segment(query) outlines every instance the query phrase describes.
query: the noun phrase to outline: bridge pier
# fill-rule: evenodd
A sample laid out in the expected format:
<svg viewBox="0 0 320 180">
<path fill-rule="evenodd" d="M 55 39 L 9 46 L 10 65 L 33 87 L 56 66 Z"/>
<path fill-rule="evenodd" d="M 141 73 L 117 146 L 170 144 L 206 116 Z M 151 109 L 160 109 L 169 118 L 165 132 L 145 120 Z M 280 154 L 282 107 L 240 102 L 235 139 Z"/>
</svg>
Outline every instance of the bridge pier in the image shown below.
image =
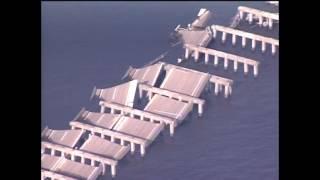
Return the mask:
<svg viewBox="0 0 320 180">
<path fill-rule="evenodd" d="M 205 64 L 208 64 L 209 58 L 209 54 L 207 52 L 205 55 Z"/>
<path fill-rule="evenodd" d="M 224 69 L 227 69 L 228 65 L 228 60 L 227 56 L 225 56 L 224 61 Z"/>
<path fill-rule="evenodd" d="M 243 18 L 243 13 L 244 15 L 243 11 L 239 11 L 240 20 L 244 19 Z"/>
<path fill-rule="evenodd" d="M 264 53 L 266 50 L 266 44 L 263 40 L 262 42 L 262 52 Z"/>
<path fill-rule="evenodd" d="M 234 72 L 236 72 L 238 68 L 238 62 L 236 61 L 234 61 Z"/>
<path fill-rule="evenodd" d="M 105 107 L 101 107 L 100 113 L 104 113 L 105 111 Z"/>
<path fill-rule="evenodd" d="M 222 43 L 225 43 L 226 39 L 226 32 L 222 32 Z"/>
<path fill-rule="evenodd" d="M 272 55 L 274 55 L 276 51 L 276 46 L 273 44 L 271 45 L 272 49 Z"/>
<path fill-rule="evenodd" d="M 252 50 L 255 50 L 256 44 L 256 42 L 253 38 L 252 40 Z"/>
<path fill-rule="evenodd" d="M 232 45 L 234 46 L 236 43 L 236 35 L 234 34 L 232 34 Z"/>
<path fill-rule="evenodd" d="M 272 29 L 273 25 L 273 21 L 270 17 L 268 20 L 268 23 L 269 29 Z"/>
<path fill-rule="evenodd" d="M 219 91 L 219 84 L 217 83 L 215 83 L 215 87 L 214 91 L 215 95 L 218 95 Z"/>
<path fill-rule="evenodd" d="M 195 62 L 197 62 L 199 58 L 199 52 L 200 51 L 196 50 L 193 52 L 195 53 L 194 58 Z"/>
<path fill-rule="evenodd" d="M 242 37 L 242 47 L 244 48 L 246 45 L 246 38 L 244 37 Z"/>
<path fill-rule="evenodd" d="M 244 63 L 244 74 L 247 75 L 248 73 L 248 64 Z"/>
<path fill-rule="evenodd" d="M 186 48 L 185 53 L 185 59 L 188 59 L 189 57 L 189 50 L 190 49 Z"/>
<path fill-rule="evenodd" d="M 218 55 L 214 56 L 214 66 L 217 66 L 218 64 L 218 56 L 216 56 Z"/>
<path fill-rule="evenodd" d="M 258 25 L 261 27 L 263 23 L 263 17 L 261 16 L 259 16 L 259 20 Z"/>
<path fill-rule="evenodd" d="M 252 13 L 248 13 L 248 17 L 249 21 L 248 19 L 250 25 L 251 23 L 252 25 L 253 19 L 253 14 Z"/>
<path fill-rule="evenodd" d="M 253 66 L 254 76 L 255 77 L 259 76 L 258 75 L 258 65 L 254 65 L 256 66 Z"/>
<path fill-rule="evenodd" d="M 198 104 L 198 116 L 201 117 L 203 113 L 203 104 Z"/>
<path fill-rule="evenodd" d="M 145 145 L 143 144 L 141 144 L 140 147 L 141 156 L 144 157 L 145 153 Z"/>
<path fill-rule="evenodd" d="M 134 142 L 130 142 L 130 150 L 131 154 L 134 154 L 135 150 L 135 143 Z"/>
<path fill-rule="evenodd" d="M 116 166 L 115 165 L 111 165 L 111 174 L 113 178 L 116 176 Z"/>
</svg>

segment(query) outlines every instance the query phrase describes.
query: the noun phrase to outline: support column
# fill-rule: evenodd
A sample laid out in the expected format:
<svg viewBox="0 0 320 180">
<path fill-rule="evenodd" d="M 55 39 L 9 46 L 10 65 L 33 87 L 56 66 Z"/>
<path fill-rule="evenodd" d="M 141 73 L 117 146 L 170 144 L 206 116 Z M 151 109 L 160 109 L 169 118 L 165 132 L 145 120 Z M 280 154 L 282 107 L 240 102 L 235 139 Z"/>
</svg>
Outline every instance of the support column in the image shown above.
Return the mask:
<svg viewBox="0 0 320 180">
<path fill-rule="evenodd" d="M 135 144 L 132 142 L 130 142 L 130 148 L 131 154 L 134 154 L 135 150 Z"/>
<path fill-rule="evenodd" d="M 139 88 L 139 98 L 141 99 L 143 96 L 143 89 L 139 87 L 138 90 Z"/>
<path fill-rule="evenodd" d="M 151 90 L 149 91 L 148 92 L 148 98 L 150 102 L 152 98 L 152 94 L 153 94 Z"/>
<path fill-rule="evenodd" d="M 104 113 L 105 112 L 105 108 L 102 104 L 101 107 L 100 113 Z"/>
<path fill-rule="evenodd" d="M 246 75 L 248 72 L 248 64 L 244 63 L 244 74 Z"/>
<path fill-rule="evenodd" d="M 85 158 L 80 156 L 81 161 L 80 159 L 81 163 L 85 164 L 83 163 L 85 163 Z"/>
<path fill-rule="evenodd" d="M 244 37 L 242 37 L 242 47 L 244 48 L 246 45 L 246 38 Z"/>
<path fill-rule="evenodd" d="M 198 104 L 198 113 L 199 117 L 201 117 L 203 113 L 203 104 Z"/>
<path fill-rule="evenodd" d="M 134 118 L 134 113 L 131 112 L 130 115 L 131 118 Z"/>
<path fill-rule="evenodd" d="M 230 85 L 228 85 L 229 93 L 230 96 L 232 93 L 232 86 Z"/>
<path fill-rule="evenodd" d="M 114 136 L 111 136 L 111 142 L 114 142 L 115 140 Z"/>
<path fill-rule="evenodd" d="M 219 85 L 216 81 L 215 86 L 214 92 L 216 94 L 214 95 L 218 95 L 219 91 Z"/>
<path fill-rule="evenodd" d="M 262 52 L 265 52 L 266 50 L 266 44 L 263 40 L 262 42 Z"/>
<path fill-rule="evenodd" d="M 214 66 L 217 66 L 218 64 L 218 56 L 216 54 L 214 57 Z"/>
<path fill-rule="evenodd" d="M 226 32 L 222 32 L 222 43 L 225 43 L 226 39 Z"/>
<path fill-rule="evenodd" d="M 274 55 L 276 51 L 276 46 L 273 44 L 271 45 L 272 49 L 272 55 Z"/>
<path fill-rule="evenodd" d="M 238 63 L 235 59 L 234 64 L 234 72 L 236 72 L 238 68 Z"/>
<path fill-rule="evenodd" d="M 92 159 L 90 159 L 91 163 L 90 161 L 91 165 L 91 166 L 95 166 L 95 161 Z"/>
<path fill-rule="evenodd" d="M 236 35 L 234 34 L 232 34 L 232 45 L 234 46 L 236 43 Z"/>
<path fill-rule="evenodd" d="M 105 173 L 105 168 L 106 170 L 105 165 L 105 164 L 101 162 L 100 162 L 102 166 L 102 175 L 106 174 Z"/>
<path fill-rule="evenodd" d="M 51 156 L 54 156 L 55 154 L 55 150 L 53 149 L 51 149 Z"/>
<path fill-rule="evenodd" d="M 111 112 L 109 113 L 114 114 L 115 112 L 116 111 L 112 108 L 109 108 L 111 109 Z"/>
<path fill-rule="evenodd" d="M 125 145 L 125 141 L 122 139 L 120 139 L 120 143 L 123 147 Z"/>
<path fill-rule="evenodd" d="M 212 28 L 213 36 L 213 38 L 216 38 L 217 30 L 214 28 Z"/>
<path fill-rule="evenodd" d="M 189 57 L 189 50 L 186 46 L 185 53 L 185 59 L 188 59 Z"/>
<path fill-rule="evenodd" d="M 209 54 L 207 52 L 205 55 L 205 64 L 208 64 L 209 58 Z"/>
<path fill-rule="evenodd" d="M 258 73 L 258 65 L 254 65 L 253 69 L 254 67 L 253 71 L 254 69 L 254 77 L 257 77 Z"/>
<path fill-rule="evenodd" d="M 227 56 L 225 56 L 224 61 L 224 69 L 227 69 L 228 65 L 228 60 Z"/>
<path fill-rule="evenodd" d="M 111 165 L 111 174 L 113 178 L 116 176 L 116 165 Z"/>
<path fill-rule="evenodd" d="M 259 20 L 258 25 L 261 27 L 263 23 L 263 17 L 261 16 L 259 16 Z"/>
<path fill-rule="evenodd" d="M 225 85 L 224 88 L 224 94 L 225 98 L 227 98 L 229 93 L 229 88 L 228 90 L 229 86 Z"/>
<path fill-rule="evenodd" d="M 143 144 L 140 145 L 140 149 L 141 153 L 140 151 L 142 157 L 144 157 L 145 153 L 145 145 Z"/>
<path fill-rule="evenodd" d="M 248 12 L 249 24 L 252 24 L 253 18 L 253 14 L 249 13 Z"/>
<path fill-rule="evenodd" d="M 254 50 L 256 46 L 256 42 L 253 38 L 252 40 L 252 50 Z"/>
<path fill-rule="evenodd" d="M 268 23 L 269 29 L 272 29 L 273 24 L 273 20 L 270 18 L 269 20 L 268 18 Z"/>
<path fill-rule="evenodd" d="M 243 13 L 244 15 L 243 11 L 239 11 L 240 20 L 244 19 L 243 18 Z"/>
<path fill-rule="evenodd" d="M 174 134 L 174 130 L 175 126 L 174 128 L 174 123 L 170 123 L 169 127 L 170 129 L 170 136 L 172 137 Z"/>
<path fill-rule="evenodd" d="M 197 62 L 199 58 L 199 52 L 200 51 L 196 50 L 195 50 L 194 54 L 195 52 L 194 58 L 195 62 Z"/>
<path fill-rule="evenodd" d="M 75 155 L 71 154 L 70 154 L 72 162 L 73 161 L 75 161 Z"/>
</svg>

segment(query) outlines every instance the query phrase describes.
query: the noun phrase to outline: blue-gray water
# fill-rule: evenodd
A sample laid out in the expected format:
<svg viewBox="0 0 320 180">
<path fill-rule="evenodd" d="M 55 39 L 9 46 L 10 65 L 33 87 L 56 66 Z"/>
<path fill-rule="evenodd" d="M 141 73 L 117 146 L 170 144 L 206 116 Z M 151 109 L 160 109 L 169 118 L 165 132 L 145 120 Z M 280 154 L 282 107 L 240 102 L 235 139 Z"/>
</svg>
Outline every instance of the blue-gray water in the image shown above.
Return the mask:
<svg viewBox="0 0 320 180">
<path fill-rule="evenodd" d="M 273 6 L 262 2 L 132 2 L 42 2 L 42 128 L 46 126 L 53 129 L 69 129 L 68 123 L 80 111 L 81 107 L 87 107 L 92 110 L 99 110 L 98 105 L 88 100 L 94 85 L 101 88 L 110 87 L 118 83 L 129 66 L 140 67 L 164 52 L 170 49 L 169 56 L 165 61 L 175 63 L 177 56 L 181 56 L 183 52 L 180 47 L 170 48 L 168 36 L 179 23 L 185 26 L 193 21 L 200 8 L 206 8 L 214 12 L 214 17 L 211 23 L 229 26 L 231 17 L 235 15 L 237 6 L 242 5 L 270 11 L 276 10 Z M 250 42 L 244 50 L 240 46 L 241 40 L 238 38 L 236 47 L 231 47 L 231 37 L 228 36 L 226 45 L 218 41 L 213 42 L 209 47 L 255 59 L 261 62 L 258 79 L 253 77 L 251 68 L 248 76 L 244 76 L 243 67 L 239 65 L 239 71 L 234 74 L 232 65 L 227 71 L 223 70 L 223 62 L 219 63 L 219 67 L 208 66 L 187 62 L 184 66 L 234 79 L 233 93 L 230 99 L 225 99 L 221 96 L 206 95 L 206 104 L 203 117 L 199 119 L 194 116 L 186 120 L 182 125 L 178 127 L 173 138 L 168 137 L 168 128 L 148 149 L 145 157 L 141 158 L 138 153 L 133 156 L 129 155 L 119 163 L 116 179 L 149 180 L 205 179 L 212 180 L 273 180 L 278 178 L 278 53 L 273 58 L 269 45 L 266 53 L 262 54 L 260 43 L 257 43 L 256 51 L 252 52 Z M 278 24 L 272 32 L 266 28 L 253 27 L 246 23 L 241 23 L 239 29 L 259 34 L 278 38 Z M 108 170 L 106 176 L 101 179 L 112 179 Z"/>
</svg>

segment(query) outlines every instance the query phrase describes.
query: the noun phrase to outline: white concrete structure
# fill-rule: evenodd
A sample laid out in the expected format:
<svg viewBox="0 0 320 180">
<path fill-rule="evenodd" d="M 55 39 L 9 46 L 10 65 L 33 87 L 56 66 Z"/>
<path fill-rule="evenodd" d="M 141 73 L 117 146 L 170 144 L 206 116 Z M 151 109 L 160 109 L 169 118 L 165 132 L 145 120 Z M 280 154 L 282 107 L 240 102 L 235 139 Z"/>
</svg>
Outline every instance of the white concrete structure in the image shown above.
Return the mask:
<svg viewBox="0 0 320 180">
<path fill-rule="evenodd" d="M 108 101 L 121 104 L 132 107 L 134 102 L 135 96 L 136 91 L 138 83 L 138 80 L 132 80 L 132 81 L 118 85 L 113 87 L 102 89 L 98 89 L 94 88 L 92 94 L 90 98 L 91 99 L 96 96 L 99 100 Z"/>
<path fill-rule="evenodd" d="M 168 97 L 168 98 L 184 102 L 198 105 L 198 111 L 199 115 L 202 115 L 202 112 L 199 110 L 203 109 L 203 108 L 205 101 L 205 100 L 191 96 L 179 93 L 165 89 L 154 87 L 150 86 L 146 84 L 139 84 L 139 93 L 141 98 L 144 91 L 146 91 L 149 96 L 150 101 L 152 100 L 153 94 L 158 94 L 162 96 Z"/>
<path fill-rule="evenodd" d="M 118 163 L 117 160 L 116 160 L 109 158 L 104 157 L 90 153 L 75 149 L 74 149 L 64 146 L 48 142 L 42 141 L 41 143 L 41 147 L 42 151 L 46 151 L 44 150 L 47 149 L 51 151 L 51 156 L 55 155 L 55 152 L 59 152 L 61 153 L 60 157 L 65 156 L 65 154 L 70 155 L 72 161 L 75 161 L 75 158 L 85 159 L 89 159 L 92 162 L 96 161 L 102 165 L 103 169 L 103 175 L 106 165 L 110 165 L 111 167 L 111 174 L 114 178 L 115 174 L 116 176 L 115 167 Z M 85 160 L 79 160 L 82 162 Z"/>
<path fill-rule="evenodd" d="M 79 179 L 94 180 L 98 178 L 102 173 L 103 169 L 102 165 L 98 166 L 98 167 L 85 164 L 77 162 L 67 159 L 63 157 L 51 156 L 46 154 L 42 154 L 41 159 L 41 179 L 44 180 L 47 178 L 56 179 L 61 179 L 74 180 Z"/>
<path fill-rule="evenodd" d="M 194 51 L 196 55 L 197 54 L 201 53 L 205 54 L 205 64 L 208 64 L 209 60 L 209 55 L 214 56 L 214 65 L 217 66 L 219 58 L 223 58 L 224 64 L 224 68 L 227 69 L 228 65 L 228 61 L 233 61 L 234 67 L 234 71 L 237 71 L 238 67 L 238 63 L 243 63 L 244 65 L 244 73 L 247 74 L 248 72 L 248 66 L 252 66 L 253 68 L 254 76 L 256 77 L 258 74 L 258 70 L 259 62 L 252 59 L 247 58 L 228 53 L 225 53 L 225 52 L 207 48 L 202 47 L 198 47 L 193 45 L 186 44 L 184 47 L 186 51 Z M 199 60 L 195 59 L 195 63 L 196 62 Z"/>
<path fill-rule="evenodd" d="M 150 65 L 145 67 L 139 68 L 134 68 L 130 66 L 128 71 L 128 75 L 131 79 L 138 80 L 139 83 L 142 83 L 147 84 L 151 86 L 154 86 L 157 80 L 157 79 L 161 72 L 163 67 L 163 64 L 159 63 L 159 64 Z"/>
<path fill-rule="evenodd" d="M 265 52 L 266 48 L 266 44 L 271 44 L 272 54 L 275 54 L 276 50 L 276 46 L 279 46 L 279 40 L 272 38 L 263 36 L 234 29 L 231 28 L 218 25 L 213 25 L 211 26 L 214 35 L 215 34 L 219 31 L 223 33 L 223 35 L 230 34 L 233 36 L 240 36 L 242 39 L 242 46 L 243 48 L 246 44 L 246 39 L 248 39 L 252 41 L 252 49 L 255 49 L 256 43 L 256 41 L 260 41 L 262 44 L 262 52 Z M 224 39 L 222 36 L 222 41 L 224 41 Z M 234 44 L 235 42 L 237 40 L 234 40 Z"/>
<path fill-rule="evenodd" d="M 129 107 L 116 104 L 108 106 L 111 110 L 112 114 L 104 113 L 105 109 L 103 105 L 108 105 L 108 103 L 101 101 L 103 112 L 99 113 L 91 112 L 82 109 L 74 119 L 68 124 L 74 129 L 80 129 L 88 131 L 92 134 L 96 135 L 109 140 L 114 143 L 116 139 L 120 140 L 121 145 L 125 145 L 126 141 L 131 144 L 131 152 L 133 153 L 135 150 L 134 146 L 136 144 L 140 145 L 141 149 L 141 155 L 144 156 L 145 154 L 145 148 L 150 145 L 164 128 L 164 125 L 161 123 L 146 122 L 143 118 L 139 119 L 133 118 L 136 116 L 124 116 L 125 114 L 123 110 L 119 115 L 116 111 L 122 110 Z"/>
<path fill-rule="evenodd" d="M 170 134 L 172 137 L 174 133 L 174 129 L 177 125 L 177 124 L 176 120 L 168 117 L 153 113 L 129 107 L 118 104 L 101 101 L 100 102 L 99 104 L 101 108 L 101 112 L 105 112 L 107 110 L 106 108 L 110 109 L 111 114 L 112 113 L 116 113 L 117 110 L 118 112 L 119 110 L 120 114 L 128 116 L 137 118 L 138 119 L 142 119 L 145 121 L 149 121 L 154 123 L 158 123 L 162 124 L 169 125 L 170 129 Z"/>
<path fill-rule="evenodd" d="M 227 98 L 232 92 L 232 88 L 233 80 L 214 75 L 186 68 L 183 67 L 170 64 L 165 64 L 163 69 L 167 71 L 167 78 L 172 80 L 174 79 L 170 77 L 174 77 L 177 81 L 173 81 L 173 85 L 177 84 L 177 82 L 181 82 L 181 75 L 171 75 L 175 72 L 180 72 L 178 71 L 174 71 L 170 74 L 169 75 L 170 69 L 176 69 L 183 70 L 185 73 L 186 77 L 187 85 L 182 86 L 182 85 L 176 87 L 172 87 L 172 90 L 171 88 L 171 84 L 170 86 L 164 85 L 161 88 L 167 89 L 192 96 L 197 97 L 199 97 L 201 93 L 204 89 L 206 86 L 211 87 L 213 83 L 215 87 L 215 88 L 214 92 L 216 96 L 222 89 L 223 86 L 224 88 L 224 96 Z M 201 75 L 199 80 L 199 78 L 194 82 L 191 83 L 188 78 L 191 74 L 191 76 L 196 74 Z M 204 80 L 206 77 L 210 77 L 208 81 Z M 187 87 L 189 84 L 192 88 Z M 192 89 L 191 91 L 189 90 Z"/>
<path fill-rule="evenodd" d="M 266 24 L 270 27 L 268 28 L 272 29 L 274 20 L 275 21 L 279 21 L 279 14 L 273 13 L 268 12 L 252 8 L 241 6 L 239 6 L 238 9 L 238 11 L 240 15 L 240 19 L 243 19 L 244 15 L 247 14 L 247 18 L 250 24 L 252 23 L 253 19 L 258 19 L 258 23 L 261 27 L 263 25 L 263 21 L 266 20 L 267 23 Z"/>
<path fill-rule="evenodd" d="M 43 141 L 47 141 L 49 142 L 58 144 L 69 147 L 74 148 L 80 139 L 84 134 L 84 131 L 80 130 L 53 130 L 46 127 L 42 132 L 41 136 L 42 140 Z"/>
</svg>

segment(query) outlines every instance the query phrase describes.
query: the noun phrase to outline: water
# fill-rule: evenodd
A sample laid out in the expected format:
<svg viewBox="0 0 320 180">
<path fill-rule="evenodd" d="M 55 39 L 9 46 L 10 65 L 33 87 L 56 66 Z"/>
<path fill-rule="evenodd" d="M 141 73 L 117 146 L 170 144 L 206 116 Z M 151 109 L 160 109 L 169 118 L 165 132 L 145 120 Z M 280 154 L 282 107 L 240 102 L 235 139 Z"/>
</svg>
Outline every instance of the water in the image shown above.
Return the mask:
<svg viewBox="0 0 320 180">
<path fill-rule="evenodd" d="M 99 110 L 97 102 L 90 102 L 89 97 L 94 86 L 101 88 L 110 87 L 119 83 L 121 78 L 129 66 L 140 67 L 158 56 L 165 51 L 169 50 L 166 62 L 175 63 L 178 56 L 184 54 L 179 46 L 170 49 L 168 36 L 179 23 L 183 27 L 192 22 L 201 7 L 213 11 L 214 17 L 211 23 L 228 26 L 239 5 L 271 11 L 275 11 L 274 6 L 261 2 L 106 2 L 42 2 L 42 129 L 46 126 L 53 129 L 69 129 L 68 123 L 75 117 L 82 107 L 86 107 L 92 110 Z M 213 42 L 210 47 L 261 61 L 258 78 L 253 78 L 252 68 L 248 76 L 244 76 L 243 67 L 239 66 L 238 72 L 234 73 L 231 64 L 227 71 L 223 70 L 223 62 L 219 63 L 219 68 L 203 65 L 203 57 L 199 64 L 185 62 L 183 66 L 226 77 L 234 80 L 233 93 L 230 99 L 225 99 L 221 96 L 205 95 L 206 103 L 203 118 L 196 118 L 196 113 L 177 128 L 174 138 L 168 137 L 168 128 L 148 149 L 145 157 L 141 158 L 138 153 L 133 156 L 129 155 L 119 163 L 116 179 L 122 180 L 127 179 L 139 180 L 143 179 L 168 180 L 184 179 L 245 180 L 269 180 L 278 178 L 278 53 L 273 58 L 269 45 L 265 54 L 261 53 L 261 46 L 258 42 L 255 52 L 251 51 L 250 42 L 245 49 L 240 48 L 241 39 L 237 39 L 237 46 L 232 48 L 230 35 L 227 39 L 226 44 L 222 44 L 218 33 L 218 41 Z M 278 24 L 272 32 L 266 28 L 252 27 L 247 23 L 241 23 L 238 29 L 278 38 Z M 108 170 L 106 176 L 100 179 L 112 179 Z"/>
</svg>

